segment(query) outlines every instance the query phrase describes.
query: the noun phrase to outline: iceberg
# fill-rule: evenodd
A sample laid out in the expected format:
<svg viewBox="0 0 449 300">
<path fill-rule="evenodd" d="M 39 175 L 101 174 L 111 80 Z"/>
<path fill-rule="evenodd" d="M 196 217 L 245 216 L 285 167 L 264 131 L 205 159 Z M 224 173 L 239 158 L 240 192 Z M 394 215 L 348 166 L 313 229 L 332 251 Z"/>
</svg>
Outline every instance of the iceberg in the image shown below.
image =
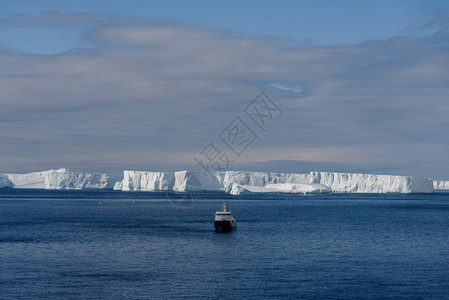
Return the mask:
<svg viewBox="0 0 449 300">
<path fill-rule="evenodd" d="M 61 169 L 57 170 L 51 170 L 39 172 L 35 172 L 24 174 L 5 174 L 11 183 L 13 188 L 30 188 L 43 189 L 48 188 L 48 183 L 51 177 L 55 176 L 59 172 L 66 172 L 66 169 Z"/>
<path fill-rule="evenodd" d="M 72 172 L 66 169 L 60 169 L 22 174 L 0 174 L 0 188 L 71 189 L 111 189 L 123 191 L 168 191 L 185 192 L 197 190 L 210 191 L 220 191 L 236 195 L 244 193 L 300 193 L 304 194 L 335 193 L 432 193 L 435 189 L 449 189 L 449 181 L 435 181 L 407 176 L 382 175 L 326 172 L 318 172 L 314 171 L 306 174 L 235 171 L 211 172 L 182 171 L 170 172 L 137 171 L 127 170 L 121 175 L 113 175 L 93 173 Z"/>
<path fill-rule="evenodd" d="M 433 185 L 435 190 L 449 190 L 449 181 L 433 181 Z"/>
<path fill-rule="evenodd" d="M 123 181 L 115 184 L 114 190 L 131 191 L 165 191 L 170 190 L 180 192 L 191 190 L 219 191 L 230 192 L 234 184 L 245 186 L 263 187 L 268 184 L 304 182 L 308 178 L 305 174 L 271 173 L 234 171 L 216 172 L 209 173 L 188 171 L 166 172 L 131 171 L 124 171 Z"/>
<path fill-rule="evenodd" d="M 2 177 L 6 179 L 6 187 L 21 188 L 50 189 L 113 189 L 115 183 L 123 179 L 123 175 L 112 175 L 92 173 L 71 172 L 66 169 L 60 169 L 58 170 L 51 170 L 39 172 L 35 172 L 24 174 L 3 174 Z M 0 179 L 0 188 L 2 185 L 2 179 Z"/>
<path fill-rule="evenodd" d="M 323 184 L 330 187 L 333 192 L 342 193 L 430 193 L 434 192 L 432 180 L 428 179 L 424 179 L 407 176 L 381 175 L 367 174 L 344 173 L 322 172 L 310 172 L 311 182 Z"/>
<path fill-rule="evenodd" d="M 114 190 L 131 191 L 164 191 L 173 189 L 174 177 L 175 176 L 174 172 L 156 172 L 134 171 L 124 171 L 123 180 L 115 183 Z"/>
<path fill-rule="evenodd" d="M 217 178 L 202 174 L 201 172 L 196 173 L 188 171 L 166 172 L 136 171 L 129 171 L 127 170 L 123 172 L 123 180 L 114 184 L 114 190 L 131 191 L 171 191 L 184 192 L 192 189 L 211 190 L 221 190 L 221 184 L 216 180 L 219 178 L 221 183 L 224 179 L 219 176 Z"/>
<path fill-rule="evenodd" d="M 0 188 L 5 188 L 12 187 L 12 183 L 11 183 L 6 175 L 0 174 Z"/>
<path fill-rule="evenodd" d="M 208 173 L 187 171 L 170 172 L 124 171 L 124 178 L 122 182 L 116 184 L 113 189 L 127 191 L 165 191 L 169 190 L 183 192 L 193 189 L 198 189 L 206 191 L 222 191 L 236 195 L 242 193 L 266 192 L 301 193 L 326 193 L 331 192 L 340 193 L 434 193 L 433 182 L 429 179 L 424 179 L 406 176 L 343 173 L 323 172 L 312 172 L 308 174 L 255 172 L 235 171 L 213 172 Z"/>
</svg>

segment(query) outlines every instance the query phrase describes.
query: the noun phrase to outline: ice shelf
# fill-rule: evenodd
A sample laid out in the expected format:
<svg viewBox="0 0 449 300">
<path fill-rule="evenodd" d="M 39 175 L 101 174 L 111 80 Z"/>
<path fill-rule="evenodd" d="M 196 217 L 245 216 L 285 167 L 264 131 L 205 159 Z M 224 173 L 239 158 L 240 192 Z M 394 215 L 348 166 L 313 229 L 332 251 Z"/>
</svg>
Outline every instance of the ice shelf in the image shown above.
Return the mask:
<svg viewBox="0 0 449 300">
<path fill-rule="evenodd" d="M 0 187 L 21 188 L 52 189 L 113 189 L 115 183 L 123 179 L 123 175 L 113 175 L 92 173 L 72 172 L 66 169 L 61 169 L 57 170 L 51 170 L 39 172 L 35 172 L 24 174 L 0 174 Z"/>
<path fill-rule="evenodd" d="M 324 193 L 332 192 L 337 193 L 429 193 L 434 192 L 433 183 L 430 179 L 424 179 L 407 176 L 344 173 L 322 172 L 311 172 L 307 174 L 231 171 L 206 173 L 186 171 L 172 172 L 124 171 L 124 178 L 122 182 L 116 184 L 115 189 L 127 191 L 159 191 L 170 190 L 182 192 L 191 189 L 199 189 L 207 191 L 222 191 L 234 194 L 253 192 Z"/>
<path fill-rule="evenodd" d="M 449 181 L 433 181 L 433 185 L 435 190 L 449 190 Z"/>
<path fill-rule="evenodd" d="M 214 172 L 209 173 L 188 171 L 166 172 L 138 171 L 124 171 L 122 175 L 113 175 L 93 173 L 72 172 L 66 169 L 60 169 L 22 174 L 0 174 L 0 188 L 8 187 L 13 188 L 64 189 L 111 189 L 125 191 L 168 191 L 185 192 L 190 190 L 221 191 L 237 195 L 241 193 L 265 193 L 269 192 L 314 194 L 323 193 L 430 193 L 437 189 L 449 189 L 449 181 L 435 181 L 408 176 L 323 172 L 311 172 L 306 174 L 234 171 Z"/>
</svg>

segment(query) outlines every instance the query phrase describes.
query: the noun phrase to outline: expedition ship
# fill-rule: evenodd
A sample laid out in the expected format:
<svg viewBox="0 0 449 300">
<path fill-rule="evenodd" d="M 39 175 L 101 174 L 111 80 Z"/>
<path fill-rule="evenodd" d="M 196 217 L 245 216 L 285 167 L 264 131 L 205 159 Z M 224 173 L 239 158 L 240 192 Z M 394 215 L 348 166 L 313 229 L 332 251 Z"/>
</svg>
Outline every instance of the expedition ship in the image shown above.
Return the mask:
<svg viewBox="0 0 449 300">
<path fill-rule="evenodd" d="M 214 226 L 215 228 L 215 232 L 229 232 L 235 230 L 237 227 L 237 223 L 236 219 L 230 210 L 228 210 L 227 203 L 228 202 L 223 202 L 222 210 L 220 211 L 216 211 L 215 216 Z"/>
</svg>

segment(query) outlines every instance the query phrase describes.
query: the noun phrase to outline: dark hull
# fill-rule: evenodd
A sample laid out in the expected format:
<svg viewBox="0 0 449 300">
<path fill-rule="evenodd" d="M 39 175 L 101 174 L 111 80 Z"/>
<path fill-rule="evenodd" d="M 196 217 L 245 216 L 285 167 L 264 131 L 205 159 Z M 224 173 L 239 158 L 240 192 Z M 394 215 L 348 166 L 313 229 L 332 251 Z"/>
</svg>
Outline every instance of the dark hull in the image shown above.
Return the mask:
<svg viewBox="0 0 449 300">
<path fill-rule="evenodd" d="M 230 232 L 236 229 L 237 227 L 236 222 L 226 221 L 214 221 L 215 232 Z"/>
</svg>

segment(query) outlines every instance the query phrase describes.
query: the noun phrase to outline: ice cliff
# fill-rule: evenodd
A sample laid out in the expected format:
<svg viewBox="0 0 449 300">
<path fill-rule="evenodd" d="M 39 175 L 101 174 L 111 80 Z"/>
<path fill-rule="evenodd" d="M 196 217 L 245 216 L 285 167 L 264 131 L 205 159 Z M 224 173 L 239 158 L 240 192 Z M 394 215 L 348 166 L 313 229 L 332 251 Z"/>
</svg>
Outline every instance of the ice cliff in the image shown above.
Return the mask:
<svg viewBox="0 0 449 300">
<path fill-rule="evenodd" d="M 433 185 L 435 190 L 449 190 L 449 181 L 433 181 Z"/>
<path fill-rule="evenodd" d="M 327 172 L 311 172 L 310 175 L 312 183 L 319 183 L 328 186 L 333 192 L 350 193 L 430 193 L 434 191 L 432 181 L 428 179 L 415 178 L 410 176 L 377 175 L 371 174 L 338 173 Z"/>
<path fill-rule="evenodd" d="M 0 187 L 23 188 L 50 189 L 113 189 L 115 183 L 122 180 L 123 176 L 121 175 L 112 175 L 91 173 L 71 172 L 66 169 L 61 169 L 57 170 L 52 170 L 22 174 L 0 174 Z"/>
<path fill-rule="evenodd" d="M 174 172 L 155 172 L 133 171 L 124 171 L 123 180 L 115 183 L 114 190 L 133 191 L 164 191 L 173 189 L 174 177 Z"/>
<path fill-rule="evenodd" d="M 206 173 L 188 171 L 168 172 L 124 171 L 122 175 L 112 175 L 91 173 L 71 172 L 66 169 L 60 169 L 24 174 L 0 174 L 0 188 L 8 187 L 15 188 L 64 189 L 111 189 L 125 191 L 170 191 L 185 192 L 191 190 L 222 191 L 237 195 L 243 193 L 261 193 L 274 192 L 311 194 L 332 192 L 337 193 L 430 193 L 437 189 L 449 189 L 449 182 L 438 181 L 434 182 L 428 179 L 423 179 L 406 176 L 322 172 L 311 172 L 307 174 L 231 171 Z"/>
<path fill-rule="evenodd" d="M 311 172 L 307 174 L 279 173 L 249 172 L 237 171 L 215 172 L 208 174 L 201 172 L 182 171 L 178 172 L 158 172 L 124 171 L 124 178 L 122 182 L 116 184 L 113 189 L 127 191 L 162 191 L 169 190 L 182 192 L 191 189 L 199 189 L 209 191 L 220 191 L 229 192 L 236 195 L 241 193 L 270 192 L 305 193 L 321 193 L 325 192 L 348 193 L 430 193 L 434 191 L 433 182 L 428 179 L 423 179 L 406 176 L 343 173 L 321 172 Z"/>
<path fill-rule="evenodd" d="M 2 174 L 0 174 L 0 188 L 11 187 L 12 185 L 7 176 Z"/>
</svg>

